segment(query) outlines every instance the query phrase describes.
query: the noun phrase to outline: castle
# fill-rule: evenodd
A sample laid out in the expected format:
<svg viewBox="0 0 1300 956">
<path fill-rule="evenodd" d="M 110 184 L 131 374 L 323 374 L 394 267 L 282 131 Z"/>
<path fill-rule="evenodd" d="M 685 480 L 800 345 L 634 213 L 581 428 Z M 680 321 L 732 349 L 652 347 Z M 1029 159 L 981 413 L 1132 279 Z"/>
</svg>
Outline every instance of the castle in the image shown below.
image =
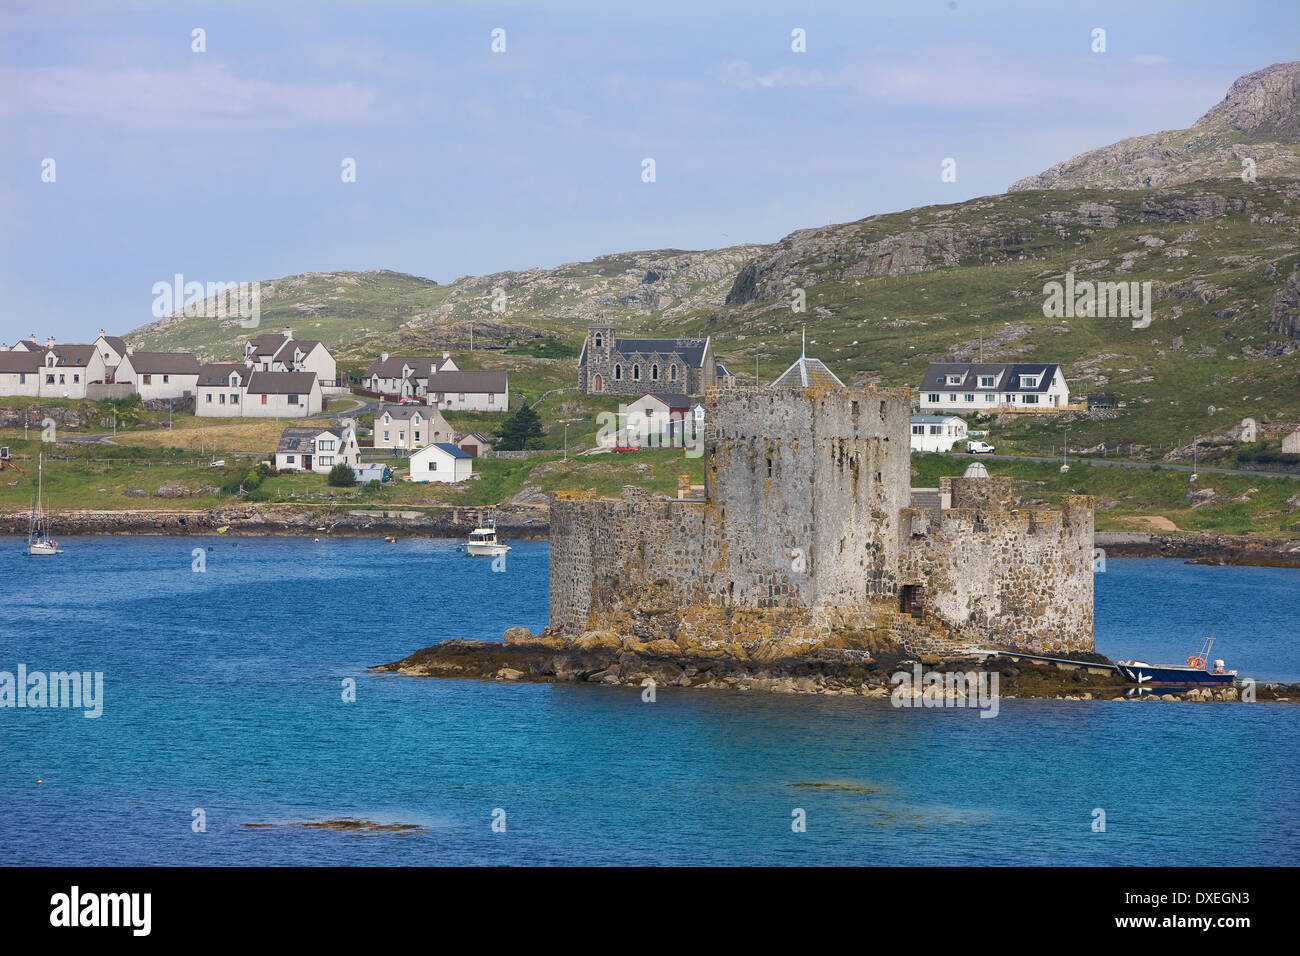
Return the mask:
<svg viewBox="0 0 1300 956">
<path fill-rule="evenodd" d="M 1016 508 L 1009 477 L 943 478 L 935 507 L 913 507 L 909 455 L 910 389 L 850 388 L 817 384 L 809 387 L 731 387 L 708 392 L 703 497 L 671 499 L 628 486 L 619 499 L 598 499 L 588 493 L 560 493 L 551 512 L 550 634 L 577 640 L 594 634 L 633 637 L 660 648 L 736 654 L 756 659 L 819 648 L 847 653 L 1002 646 L 1047 653 L 1093 650 L 1093 499 L 1068 495 L 1060 509 Z"/>
</svg>

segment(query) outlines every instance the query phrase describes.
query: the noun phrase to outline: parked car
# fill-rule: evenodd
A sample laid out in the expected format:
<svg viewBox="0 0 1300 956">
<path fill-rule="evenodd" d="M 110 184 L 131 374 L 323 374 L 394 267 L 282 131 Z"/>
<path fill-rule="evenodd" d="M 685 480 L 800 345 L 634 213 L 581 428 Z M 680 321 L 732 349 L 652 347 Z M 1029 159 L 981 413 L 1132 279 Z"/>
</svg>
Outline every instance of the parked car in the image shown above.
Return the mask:
<svg viewBox="0 0 1300 956">
<path fill-rule="evenodd" d="M 401 405 L 418 405 L 422 404 L 421 400 L 415 397 L 402 397 L 397 404 Z"/>
<path fill-rule="evenodd" d="M 971 454 L 990 454 L 994 452 L 994 446 L 978 440 L 967 441 L 966 451 Z"/>
</svg>

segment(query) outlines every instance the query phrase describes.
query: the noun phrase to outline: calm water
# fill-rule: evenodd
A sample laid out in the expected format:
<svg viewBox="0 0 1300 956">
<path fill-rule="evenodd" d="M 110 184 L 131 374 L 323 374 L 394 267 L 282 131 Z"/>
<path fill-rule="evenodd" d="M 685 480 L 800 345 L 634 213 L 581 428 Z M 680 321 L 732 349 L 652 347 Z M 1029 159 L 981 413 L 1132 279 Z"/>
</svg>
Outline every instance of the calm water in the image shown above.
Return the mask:
<svg viewBox="0 0 1300 956">
<path fill-rule="evenodd" d="M 388 864 L 485 863 L 944 863 L 1293 864 L 1300 860 L 1300 707 L 1004 700 L 995 720 L 971 710 L 898 710 L 878 701 L 661 689 L 651 705 L 634 689 L 425 680 L 367 674 L 365 668 L 454 636 L 497 638 L 507 625 L 543 626 L 546 614 L 547 544 L 517 542 L 503 574 L 454 550 L 454 542 L 421 541 L 104 537 L 67 540 L 68 553 L 56 560 L 27 560 L 15 539 L 0 541 L 0 669 L 103 671 L 106 703 L 98 720 L 72 710 L 0 709 L 0 864 L 329 863 Z M 1112 561 L 1097 579 L 1097 646 L 1106 654 L 1181 661 L 1214 629 L 1217 655 L 1254 677 L 1300 679 L 1300 570 L 1190 567 L 1175 561 Z M 428 832 L 405 837 L 244 828 L 241 824 L 342 818 L 421 824 Z M 192 548 L 208 548 L 205 573 L 192 572 Z M 791 832 L 793 809 L 806 810 L 807 832 Z M 356 703 L 342 701 L 341 680 L 356 679 Z M 1092 833 L 1093 808 L 1106 810 L 1106 833 Z M 506 810 L 506 833 L 490 829 L 496 808 Z M 206 812 L 206 833 L 191 831 L 194 809 Z"/>
</svg>

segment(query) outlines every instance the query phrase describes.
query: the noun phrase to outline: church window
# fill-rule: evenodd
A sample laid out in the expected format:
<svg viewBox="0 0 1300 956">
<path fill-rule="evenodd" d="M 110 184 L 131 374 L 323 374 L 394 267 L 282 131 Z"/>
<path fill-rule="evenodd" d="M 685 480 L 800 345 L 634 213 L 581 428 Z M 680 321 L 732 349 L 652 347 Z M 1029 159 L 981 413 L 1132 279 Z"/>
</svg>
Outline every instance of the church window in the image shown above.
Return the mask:
<svg viewBox="0 0 1300 956">
<path fill-rule="evenodd" d="M 640 381 L 640 368 L 639 364 L 634 364 L 633 369 L 633 379 Z"/>
<path fill-rule="evenodd" d="M 677 379 L 677 366 L 674 364 L 670 366 L 670 380 L 675 382 Z"/>
<path fill-rule="evenodd" d="M 615 364 L 614 375 L 615 380 L 622 380 L 622 369 L 621 364 Z"/>
<path fill-rule="evenodd" d="M 595 337 L 594 342 L 596 348 L 601 348 L 603 340 L 601 333 L 596 333 Z"/>
<path fill-rule="evenodd" d="M 656 381 L 659 379 L 659 368 L 658 364 L 653 364 L 651 369 L 652 379 Z"/>
</svg>

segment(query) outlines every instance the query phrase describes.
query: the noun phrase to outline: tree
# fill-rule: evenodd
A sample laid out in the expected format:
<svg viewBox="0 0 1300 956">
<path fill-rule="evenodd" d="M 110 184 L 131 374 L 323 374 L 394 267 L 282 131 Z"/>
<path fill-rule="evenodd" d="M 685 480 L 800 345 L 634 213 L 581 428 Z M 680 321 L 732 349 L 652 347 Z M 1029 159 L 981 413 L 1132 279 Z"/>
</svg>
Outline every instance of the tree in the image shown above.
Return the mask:
<svg viewBox="0 0 1300 956">
<path fill-rule="evenodd" d="M 327 485 L 338 487 L 352 487 L 356 482 L 355 473 L 351 466 L 345 462 L 340 462 L 332 467 L 327 477 Z"/>
<path fill-rule="evenodd" d="M 503 421 L 496 431 L 498 440 L 497 449 L 506 451 L 523 450 L 530 440 L 542 437 L 545 433 L 539 417 L 535 411 L 526 404 L 522 404 L 517 410 Z"/>
</svg>

